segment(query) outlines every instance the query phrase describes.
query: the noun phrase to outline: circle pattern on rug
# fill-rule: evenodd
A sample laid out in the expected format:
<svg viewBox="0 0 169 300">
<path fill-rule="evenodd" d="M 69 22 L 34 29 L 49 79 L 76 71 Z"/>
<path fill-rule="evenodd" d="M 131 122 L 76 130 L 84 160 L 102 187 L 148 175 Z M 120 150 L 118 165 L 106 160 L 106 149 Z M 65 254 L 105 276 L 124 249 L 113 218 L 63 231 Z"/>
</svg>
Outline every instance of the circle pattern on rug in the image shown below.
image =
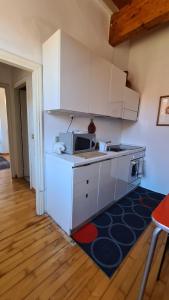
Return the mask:
<svg viewBox="0 0 169 300">
<path fill-rule="evenodd" d="M 112 225 L 109 229 L 109 234 L 111 238 L 117 242 L 118 242 L 118 244 L 126 246 L 130 246 L 134 244 L 136 240 L 136 236 L 133 230 L 129 227 L 123 224 L 117 224 L 119 223 Z"/>
<path fill-rule="evenodd" d="M 102 266 L 108 268 L 116 267 L 120 262 L 122 258 L 122 254 L 120 246 L 115 241 L 110 238 L 104 237 L 100 237 L 93 242 L 91 248 L 91 252 L 94 259 Z M 112 255 L 107 255 L 110 250 L 111 254 Z"/>
<path fill-rule="evenodd" d="M 96 239 L 98 235 L 98 230 L 95 224 L 88 223 L 90 224 L 85 225 L 81 230 L 74 233 L 73 236 L 76 241 L 82 243 L 90 243 L 95 240 L 96 240 Z"/>
<path fill-rule="evenodd" d="M 143 232 L 151 221 L 151 213 L 157 206 L 164 197 L 165 196 L 140 187 L 139 187 L 133 192 L 132 192 L 114 204 L 104 212 L 91 221 L 92 222 L 79 229 L 72 237 L 80 246 L 93 260 L 110 278 L 114 272 L 128 253 L 139 237 Z"/>
<path fill-rule="evenodd" d="M 136 230 L 144 230 L 144 229 L 146 225 L 146 223 L 143 218 L 136 214 L 128 213 L 127 213 L 122 216 L 122 220 L 125 225 Z"/>
<path fill-rule="evenodd" d="M 99 228 L 105 228 L 110 226 L 111 224 L 112 226 L 113 221 L 109 213 L 104 213 L 102 214 L 95 219 L 95 225 Z"/>
</svg>

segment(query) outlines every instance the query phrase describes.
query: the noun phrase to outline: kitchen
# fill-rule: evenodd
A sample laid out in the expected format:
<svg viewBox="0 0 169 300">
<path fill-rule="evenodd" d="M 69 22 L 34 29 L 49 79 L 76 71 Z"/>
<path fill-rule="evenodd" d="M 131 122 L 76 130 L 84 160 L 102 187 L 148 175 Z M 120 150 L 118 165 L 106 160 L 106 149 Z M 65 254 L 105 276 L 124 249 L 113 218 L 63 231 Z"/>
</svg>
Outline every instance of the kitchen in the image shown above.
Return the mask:
<svg viewBox="0 0 169 300">
<path fill-rule="evenodd" d="M 18 80 L 25 80 L 25 70 L 31 72 L 29 80 L 29 102 L 31 111 L 29 136 L 31 143 L 31 161 L 35 190 L 31 190 L 23 180 L 15 178 L 11 180 L 10 170 L 3 170 L 0 175 L 1 239 L 0 248 L 0 298 L 5 299 L 69 299 L 136 300 L 140 290 L 142 300 L 144 285 L 139 289 L 148 251 L 151 238 L 160 234 L 144 299 L 149 300 L 168 299 L 168 266 L 169 254 L 165 229 L 160 232 L 154 211 L 163 203 L 163 198 L 168 192 L 169 165 L 168 154 L 168 109 L 169 45 L 168 34 L 169 6 L 168 1 L 113 0 L 49 0 L 24 1 L 18 0 L 12 4 L 10 0 L 4 0 L 2 4 L 0 38 L 1 49 L 0 58 L 3 64 L 22 68 Z M 1 68 L 1 83 L 9 82 L 12 96 L 14 85 L 14 78 L 8 79 Z M 153 27 L 160 24 L 160 28 Z"/>
<path fill-rule="evenodd" d="M 126 86 L 126 73 L 122 71 L 112 64 L 96 55 L 81 43 L 59 30 L 43 44 L 44 77 L 44 107 L 48 114 L 48 119 L 55 113 L 57 119 L 57 114 L 66 113 L 70 119 L 70 123 L 65 133 L 60 133 L 60 135 L 55 137 L 56 141 L 53 144 L 53 151 L 47 151 L 46 158 L 46 209 L 48 214 L 51 215 L 66 233 L 70 235 L 71 231 L 81 225 L 107 206 L 120 199 L 139 185 L 143 174 L 143 168 L 145 152 L 145 146 L 131 146 L 113 147 L 111 140 L 109 144 L 97 140 L 101 151 L 95 152 L 96 145 L 95 125 L 93 119 L 88 127 L 88 133 L 78 130 L 71 132 L 71 128 L 74 118 L 80 118 L 80 122 L 83 116 L 100 116 L 103 118 L 111 118 L 126 119 L 132 122 L 137 121 L 139 106 L 139 94 Z M 90 188 L 89 177 L 98 179 L 95 183 L 95 189 L 92 185 L 92 191 L 93 195 L 88 197 L 88 192 L 82 189 Z M 71 185 L 73 181 L 73 187 L 79 186 L 79 177 L 81 177 L 82 185 L 77 193 L 73 191 L 73 200 L 71 197 Z M 62 199 L 63 208 L 52 199 Z M 106 177 L 108 178 L 110 187 L 105 183 L 100 182 Z M 67 190 L 63 189 L 65 182 L 65 178 L 67 178 Z M 103 191 L 98 189 L 98 185 L 103 186 Z M 83 181 L 86 181 L 89 186 L 85 187 Z M 104 161 L 100 166 L 96 162 Z M 56 177 L 60 174 L 59 178 L 54 183 Z M 100 199 L 101 203 L 97 203 L 98 196 Z M 104 184 L 107 190 L 104 196 L 103 195 L 105 189 Z M 53 153 L 59 153 L 58 157 Z M 68 168 L 68 162 L 70 165 L 70 171 Z M 71 169 L 75 171 L 71 175 Z M 71 209 L 70 215 L 68 218 L 68 213 Z M 75 72 L 73 77 L 71 71 Z M 84 192 L 86 199 L 83 199 Z M 87 157 L 83 156 L 86 152 Z M 98 192 L 102 195 L 97 196 Z M 106 72 L 103 76 L 103 70 Z M 67 210 L 66 203 L 69 207 Z M 56 190 L 54 194 L 54 186 Z"/>
<path fill-rule="evenodd" d="M 123 121 L 126 120 L 131 126 L 138 121 L 141 95 L 133 89 L 127 77 L 127 73 L 118 68 L 113 64 L 100 57 L 90 50 L 80 42 L 59 29 L 43 45 L 44 108 L 44 123 L 46 140 L 45 159 L 45 209 L 47 213 L 56 223 L 60 228 L 64 236 L 71 237 L 70 241 L 74 240 L 110 278 L 149 223 L 152 210 L 155 208 L 164 195 L 139 187 L 144 176 L 144 165 L 146 158 L 146 145 L 134 145 L 121 143 Z M 100 131 L 104 123 L 109 125 L 109 129 Z M 114 123 L 119 129 L 114 136 L 111 132 L 115 131 Z M 117 253 L 117 257 L 112 257 L 112 253 Z M 150 198 L 156 202 L 150 204 Z M 97 247 L 93 251 L 95 243 Z M 125 241 L 124 235 L 128 238 Z M 56 125 L 54 130 L 54 121 Z"/>
</svg>

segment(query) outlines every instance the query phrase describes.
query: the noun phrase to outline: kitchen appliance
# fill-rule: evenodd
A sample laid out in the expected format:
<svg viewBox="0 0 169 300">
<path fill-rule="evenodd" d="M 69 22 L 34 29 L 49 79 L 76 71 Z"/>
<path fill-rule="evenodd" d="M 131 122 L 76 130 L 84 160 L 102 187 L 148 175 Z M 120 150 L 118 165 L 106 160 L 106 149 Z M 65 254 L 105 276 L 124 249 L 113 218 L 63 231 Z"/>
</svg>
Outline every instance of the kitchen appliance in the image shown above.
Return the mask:
<svg viewBox="0 0 169 300">
<path fill-rule="evenodd" d="M 99 151 L 107 151 L 108 146 L 111 145 L 111 141 L 99 141 Z"/>
<path fill-rule="evenodd" d="M 144 161 L 144 157 L 142 156 L 136 159 L 132 159 L 130 162 L 129 179 L 129 183 L 131 183 L 139 179 L 141 179 L 141 178 L 143 174 Z"/>
<path fill-rule="evenodd" d="M 128 145 L 120 144 L 118 145 L 109 145 L 107 146 L 106 151 L 117 152 L 125 151 L 130 150 L 134 150 L 142 148 L 138 146 L 134 146 Z"/>
<path fill-rule="evenodd" d="M 60 133 L 59 136 L 59 141 L 63 143 L 65 146 L 65 153 L 72 154 L 90 151 L 94 151 L 96 146 L 96 136 L 95 134 L 85 133 L 71 132 L 67 132 L 65 133 Z"/>
<path fill-rule="evenodd" d="M 64 144 L 60 142 L 57 142 L 54 144 L 53 151 L 58 154 L 62 154 L 65 150 L 65 148 Z"/>
</svg>

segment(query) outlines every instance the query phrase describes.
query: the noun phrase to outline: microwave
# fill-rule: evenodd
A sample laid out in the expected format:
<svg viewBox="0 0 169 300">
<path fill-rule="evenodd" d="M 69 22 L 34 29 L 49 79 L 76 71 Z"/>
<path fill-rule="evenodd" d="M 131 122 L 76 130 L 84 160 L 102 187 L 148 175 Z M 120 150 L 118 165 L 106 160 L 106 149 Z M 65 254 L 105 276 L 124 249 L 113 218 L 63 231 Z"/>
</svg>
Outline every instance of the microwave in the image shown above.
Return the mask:
<svg viewBox="0 0 169 300">
<path fill-rule="evenodd" d="M 59 136 L 59 141 L 63 143 L 65 146 L 65 153 L 72 154 L 74 154 L 84 152 L 91 151 L 95 150 L 96 142 L 96 134 L 84 133 L 66 132 L 68 133 L 60 133 Z"/>
</svg>

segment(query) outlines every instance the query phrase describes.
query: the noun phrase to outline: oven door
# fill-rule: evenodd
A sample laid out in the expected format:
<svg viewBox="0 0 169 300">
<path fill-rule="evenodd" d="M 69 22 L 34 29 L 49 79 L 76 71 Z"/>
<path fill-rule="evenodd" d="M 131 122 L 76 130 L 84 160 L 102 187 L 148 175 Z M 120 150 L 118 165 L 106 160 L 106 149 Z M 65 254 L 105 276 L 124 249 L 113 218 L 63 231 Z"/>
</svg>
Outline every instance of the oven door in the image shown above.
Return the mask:
<svg viewBox="0 0 169 300">
<path fill-rule="evenodd" d="M 130 165 L 129 179 L 129 183 L 130 183 L 138 179 L 139 169 L 139 161 L 138 159 L 136 160 L 131 160 Z"/>
</svg>

